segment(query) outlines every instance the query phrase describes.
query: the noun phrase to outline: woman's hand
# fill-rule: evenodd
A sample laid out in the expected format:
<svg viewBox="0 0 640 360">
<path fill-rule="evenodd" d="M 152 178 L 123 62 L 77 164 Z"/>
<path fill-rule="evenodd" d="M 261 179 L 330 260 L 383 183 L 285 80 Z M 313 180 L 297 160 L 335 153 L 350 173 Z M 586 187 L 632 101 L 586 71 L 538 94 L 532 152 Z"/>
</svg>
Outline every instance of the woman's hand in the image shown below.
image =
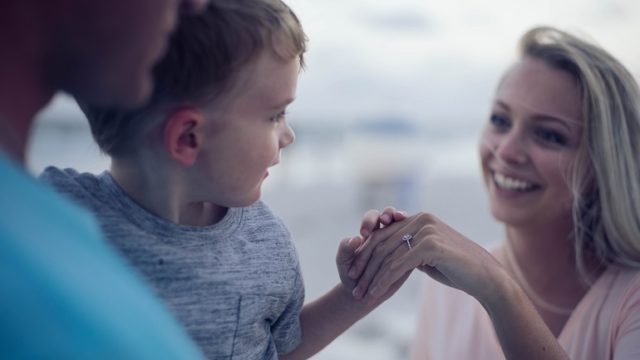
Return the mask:
<svg viewBox="0 0 640 360">
<path fill-rule="evenodd" d="M 478 300 L 486 309 L 492 321 L 500 344 L 507 359 L 568 359 L 566 354 L 522 290 L 491 254 L 431 214 L 419 213 L 409 218 L 392 223 L 377 230 L 359 247 L 348 275 L 358 281 L 353 293 L 356 298 L 364 298 L 365 303 L 376 302 L 379 297 L 388 295 L 388 288 L 393 289 L 399 279 L 405 279 L 414 268 L 420 269 L 433 278 L 447 285 L 464 291 Z M 410 239 L 405 235 L 411 235 Z"/>
<path fill-rule="evenodd" d="M 393 223 L 373 232 L 370 237 L 359 247 L 349 275 L 352 279 L 359 279 L 353 294 L 358 298 L 372 297 L 376 298 L 387 291 L 390 285 L 417 268 L 423 271 L 435 279 L 449 286 L 463 290 L 481 301 L 488 300 L 497 281 L 507 274 L 491 254 L 431 214 L 419 213 L 409 218 Z M 404 235 L 412 235 L 410 241 L 402 240 Z M 368 225 L 373 223 L 369 216 Z"/>
</svg>

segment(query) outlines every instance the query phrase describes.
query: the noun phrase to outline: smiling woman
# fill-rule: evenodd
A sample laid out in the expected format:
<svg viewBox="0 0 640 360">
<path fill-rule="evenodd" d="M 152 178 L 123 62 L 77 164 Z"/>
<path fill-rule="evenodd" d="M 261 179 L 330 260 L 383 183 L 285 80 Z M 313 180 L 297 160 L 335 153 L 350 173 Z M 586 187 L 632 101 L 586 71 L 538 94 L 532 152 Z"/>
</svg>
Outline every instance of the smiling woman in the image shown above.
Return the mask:
<svg viewBox="0 0 640 360">
<path fill-rule="evenodd" d="M 508 72 L 498 88 L 491 115 L 483 133 L 480 150 L 483 171 L 493 215 L 499 221 L 510 224 L 547 225 L 551 223 L 564 229 L 571 224 L 571 210 L 572 194 L 567 181 L 569 167 L 575 161 L 579 147 L 583 125 L 580 90 L 577 83 L 569 73 L 552 67 L 543 60 L 527 56 Z M 553 219 L 564 219 L 560 223 Z"/>
<path fill-rule="evenodd" d="M 505 75 L 499 85 L 480 145 L 480 155 L 492 213 L 505 226 L 505 240 L 491 254 L 431 214 L 423 213 L 376 231 L 360 250 L 353 275 L 360 280 L 355 292 L 375 298 L 415 266 L 446 286 L 432 281 L 428 282 L 413 353 L 413 359 L 494 359 L 503 357 L 517 359 L 635 359 L 640 353 L 640 171 L 636 160 L 640 157 L 640 92 L 632 76 L 619 62 L 602 49 L 569 34 L 553 28 L 535 28 L 526 33 L 521 40 L 521 58 Z M 378 212 L 365 215 L 363 228 L 372 231 L 379 223 Z M 411 235 L 411 243 L 404 244 L 406 234 Z"/>
</svg>

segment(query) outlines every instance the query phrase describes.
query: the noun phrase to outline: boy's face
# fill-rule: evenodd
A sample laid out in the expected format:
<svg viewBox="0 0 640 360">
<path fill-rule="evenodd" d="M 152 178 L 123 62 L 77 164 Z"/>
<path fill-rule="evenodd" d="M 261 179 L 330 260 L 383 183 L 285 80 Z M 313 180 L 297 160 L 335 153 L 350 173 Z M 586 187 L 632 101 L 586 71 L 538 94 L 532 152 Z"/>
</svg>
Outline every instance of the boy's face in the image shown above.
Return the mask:
<svg viewBox="0 0 640 360">
<path fill-rule="evenodd" d="M 268 168 L 280 162 L 280 150 L 294 141 L 295 137 L 285 118 L 286 107 L 294 100 L 300 65 L 297 57 L 285 62 L 274 56 L 270 50 L 265 50 L 256 61 L 240 74 L 238 87 L 220 112 L 208 117 L 207 122 L 204 127 L 204 137 L 201 152 L 196 163 L 198 170 L 197 201 L 209 201 L 219 206 L 232 207 L 247 206 L 260 199 L 262 182 L 268 175 Z"/>
</svg>

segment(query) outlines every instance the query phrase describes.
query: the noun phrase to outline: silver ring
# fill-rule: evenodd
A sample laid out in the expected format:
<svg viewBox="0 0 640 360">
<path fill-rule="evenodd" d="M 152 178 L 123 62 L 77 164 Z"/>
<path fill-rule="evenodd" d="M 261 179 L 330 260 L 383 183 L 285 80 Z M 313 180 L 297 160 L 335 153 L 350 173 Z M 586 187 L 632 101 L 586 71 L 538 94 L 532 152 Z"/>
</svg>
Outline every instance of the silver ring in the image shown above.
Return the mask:
<svg viewBox="0 0 640 360">
<path fill-rule="evenodd" d="M 409 250 L 411 250 L 412 249 L 411 242 L 410 242 L 413 238 L 414 237 L 410 234 L 406 234 L 402 236 L 401 240 L 405 242 Z"/>
</svg>

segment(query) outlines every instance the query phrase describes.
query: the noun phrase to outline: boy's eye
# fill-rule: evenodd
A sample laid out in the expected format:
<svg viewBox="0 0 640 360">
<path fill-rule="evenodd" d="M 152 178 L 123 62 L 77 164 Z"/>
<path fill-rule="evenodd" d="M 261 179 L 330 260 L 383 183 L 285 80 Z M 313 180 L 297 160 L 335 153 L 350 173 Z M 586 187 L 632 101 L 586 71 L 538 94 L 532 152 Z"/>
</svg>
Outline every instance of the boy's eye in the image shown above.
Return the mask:
<svg viewBox="0 0 640 360">
<path fill-rule="evenodd" d="M 549 129 L 544 128 L 540 128 L 535 131 L 537 137 L 544 142 L 562 146 L 567 145 L 568 142 L 567 137 L 557 131 Z"/>
<path fill-rule="evenodd" d="M 505 130 L 509 128 L 510 124 L 509 119 L 506 117 L 501 115 L 493 114 L 490 117 L 490 122 L 495 129 L 500 130 Z"/>
<path fill-rule="evenodd" d="M 279 122 L 285 118 L 287 114 L 285 110 L 283 110 L 270 118 L 270 121 L 275 122 Z"/>
</svg>

